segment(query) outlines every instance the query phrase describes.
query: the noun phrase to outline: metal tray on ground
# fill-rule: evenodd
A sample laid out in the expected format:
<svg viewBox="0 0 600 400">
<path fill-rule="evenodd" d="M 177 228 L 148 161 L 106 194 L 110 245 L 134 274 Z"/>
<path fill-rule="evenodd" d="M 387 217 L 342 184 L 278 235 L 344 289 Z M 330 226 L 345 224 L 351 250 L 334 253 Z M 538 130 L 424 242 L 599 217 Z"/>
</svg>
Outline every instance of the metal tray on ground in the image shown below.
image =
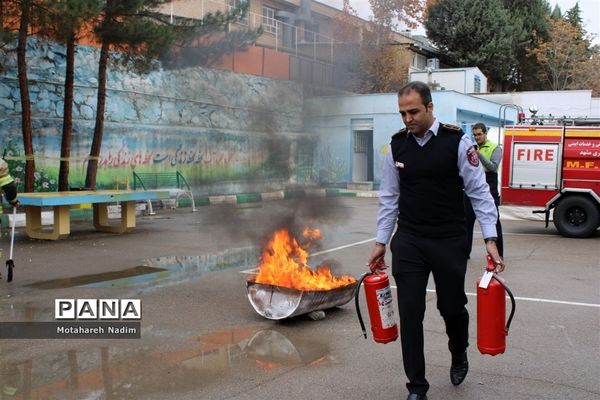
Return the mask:
<svg viewBox="0 0 600 400">
<path fill-rule="evenodd" d="M 346 304 L 353 298 L 356 282 L 336 289 L 317 291 L 305 291 L 267 284 L 256 283 L 252 278 L 246 281 L 247 288 L 247 292 L 250 303 L 258 314 L 268 319 L 275 320 L 279 320 L 320 310 L 323 310 Z"/>
</svg>

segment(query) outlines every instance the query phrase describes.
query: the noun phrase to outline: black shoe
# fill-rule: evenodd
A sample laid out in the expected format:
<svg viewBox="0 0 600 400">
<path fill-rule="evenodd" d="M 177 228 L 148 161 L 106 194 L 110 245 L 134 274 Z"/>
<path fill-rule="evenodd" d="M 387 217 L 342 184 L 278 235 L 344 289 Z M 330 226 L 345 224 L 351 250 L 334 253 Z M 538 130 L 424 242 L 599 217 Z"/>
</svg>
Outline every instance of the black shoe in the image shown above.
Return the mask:
<svg viewBox="0 0 600 400">
<path fill-rule="evenodd" d="M 407 398 L 407 400 L 427 400 L 427 396 L 425 395 L 420 395 L 415 393 L 411 393 Z"/>
<path fill-rule="evenodd" d="M 452 355 L 452 364 L 450 370 L 450 378 L 453 385 L 457 386 L 461 384 L 465 378 L 467 374 L 469 365 L 467 358 L 467 353 L 465 352 L 458 355 Z"/>
</svg>

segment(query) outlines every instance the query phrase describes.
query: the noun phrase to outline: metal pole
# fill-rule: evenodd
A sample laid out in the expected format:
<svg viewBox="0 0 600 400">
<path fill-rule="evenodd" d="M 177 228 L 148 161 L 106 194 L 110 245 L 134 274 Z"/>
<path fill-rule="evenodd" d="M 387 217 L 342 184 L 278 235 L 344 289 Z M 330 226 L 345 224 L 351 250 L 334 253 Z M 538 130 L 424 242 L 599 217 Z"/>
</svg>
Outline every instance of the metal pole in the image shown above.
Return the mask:
<svg viewBox="0 0 600 400">
<path fill-rule="evenodd" d="M 333 64 L 334 48 L 334 44 L 333 39 L 332 37 L 330 44 L 330 63 Z"/>
</svg>

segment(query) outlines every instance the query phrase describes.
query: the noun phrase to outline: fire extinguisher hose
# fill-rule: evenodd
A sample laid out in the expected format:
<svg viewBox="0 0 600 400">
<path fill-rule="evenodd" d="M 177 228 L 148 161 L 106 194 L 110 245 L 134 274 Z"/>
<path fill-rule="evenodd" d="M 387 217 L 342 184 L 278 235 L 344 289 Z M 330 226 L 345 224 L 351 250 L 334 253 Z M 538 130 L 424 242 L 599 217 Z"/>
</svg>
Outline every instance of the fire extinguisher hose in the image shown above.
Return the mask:
<svg viewBox="0 0 600 400">
<path fill-rule="evenodd" d="M 360 287 L 362 286 L 364 279 L 368 276 L 372 274 L 371 272 L 367 272 L 363 274 L 362 274 L 358 281 L 357 286 L 356 286 L 354 295 L 355 299 L 355 306 L 357 314 L 362 331 L 363 335 L 366 340 L 367 336 L 365 325 L 361 314 L 361 313 L 359 305 L 359 297 Z"/>
<path fill-rule="evenodd" d="M 500 284 L 508 294 L 511 301 L 511 310 L 506 326 L 506 330 L 508 333 L 516 308 L 516 303 L 513 295 L 509 288 L 504 284 L 502 280 L 497 278 L 495 273 L 493 277 L 496 281 L 500 283 Z"/>
</svg>

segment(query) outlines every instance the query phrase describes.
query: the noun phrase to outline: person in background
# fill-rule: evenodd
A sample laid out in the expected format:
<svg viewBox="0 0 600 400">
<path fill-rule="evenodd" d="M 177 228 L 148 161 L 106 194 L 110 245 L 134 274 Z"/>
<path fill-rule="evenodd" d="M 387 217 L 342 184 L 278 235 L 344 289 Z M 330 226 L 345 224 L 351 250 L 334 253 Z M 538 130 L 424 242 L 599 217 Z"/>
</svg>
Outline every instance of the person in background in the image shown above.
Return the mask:
<svg viewBox="0 0 600 400">
<path fill-rule="evenodd" d="M 426 400 L 429 384 L 425 376 L 424 340 L 423 325 L 426 301 L 426 290 L 430 273 L 434 276 L 437 298 L 437 306 L 445 322 L 451 356 L 450 379 L 453 385 L 459 385 L 466 377 L 468 370 L 467 348 L 469 315 L 465 306 L 467 302 L 464 286 L 467 265 L 466 238 L 463 191 L 470 197 L 482 229 L 486 248 L 498 271 L 502 271 L 505 267 L 496 247 L 496 229 L 497 212 L 475 149 L 470 139 L 457 127 L 441 123 L 434 116 L 430 88 L 423 82 L 411 82 L 401 88 L 398 94 L 399 111 L 406 127 L 392 136 L 390 150 L 384 162 L 380 189 L 376 242 L 367 263 L 372 269 L 382 269 L 387 246 L 391 238 L 392 273 L 396 282 L 400 319 L 400 331 L 404 368 L 408 381 L 409 400 Z M 392 237 L 397 220 L 397 229 Z"/>
<path fill-rule="evenodd" d="M 4 196 L 9 203 L 14 207 L 18 207 L 19 203 L 17 196 L 17 188 L 16 184 L 10 174 L 9 171 L 8 165 L 4 159 L 0 159 L 0 187 Z M 0 200 L 0 221 L 2 216 L 3 212 L 2 202 Z M 0 249 L 0 258 L 2 254 Z"/>
<path fill-rule="evenodd" d="M 496 225 L 497 248 L 500 256 L 504 258 L 503 247 L 503 237 L 498 206 L 500 205 L 498 170 L 502 157 L 502 148 L 488 139 L 486 126 L 482 123 L 476 123 L 472 128 L 472 134 L 475 139 L 479 158 L 485 172 L 485 177 L 490 189 L 490 192 L 494 200 L 498 214 L 498 219 Z M 470 258 L 472 247 L 474 225 L 476 217 L 469 197 L 465 195 L 465 208 L 467 228 L 468 257 Z"/>
</svg>

